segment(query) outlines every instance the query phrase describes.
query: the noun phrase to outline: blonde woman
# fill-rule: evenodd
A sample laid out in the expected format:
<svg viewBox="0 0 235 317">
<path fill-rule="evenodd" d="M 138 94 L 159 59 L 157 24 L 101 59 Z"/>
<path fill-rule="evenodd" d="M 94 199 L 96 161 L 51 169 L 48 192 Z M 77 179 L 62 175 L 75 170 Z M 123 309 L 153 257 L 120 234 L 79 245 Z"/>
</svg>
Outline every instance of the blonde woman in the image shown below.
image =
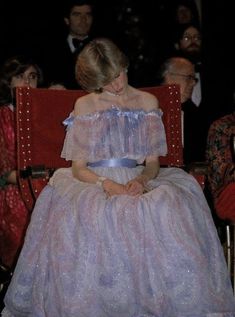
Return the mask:
<svg viewBox="0 0 235 317">
<path fill-rule="evenodd" d="M 166 154 L 167 149 L 164 129 L 161 119 L 162 114 L 156 98 L 152 95 L 129 86 L 127 75 L 128 61 L 121 51 L 109 39 L 95 39 L 89 43 L 79 55 L 76 67 L 77 78 L 82 87 L 90 93 L 77 100 L 73 112 L 65 122 L 67 126 L 67 132 L 62 153 L 62 157 L 73 162 L 71 168 L 59 169 L 53 176 L 49 184 L 42 192 L 36 204 L 27 234 L 26 240 L 5 300 L 6 307 L 3 316 L 136 317 L 162 316 L 166 317 L 211 316 L 235 316 L 235 302 L 222 250 L 210 212 L 201 189 L 195 180 L 179 168 L 159 168 L 159 156 Z"/>
</svg>

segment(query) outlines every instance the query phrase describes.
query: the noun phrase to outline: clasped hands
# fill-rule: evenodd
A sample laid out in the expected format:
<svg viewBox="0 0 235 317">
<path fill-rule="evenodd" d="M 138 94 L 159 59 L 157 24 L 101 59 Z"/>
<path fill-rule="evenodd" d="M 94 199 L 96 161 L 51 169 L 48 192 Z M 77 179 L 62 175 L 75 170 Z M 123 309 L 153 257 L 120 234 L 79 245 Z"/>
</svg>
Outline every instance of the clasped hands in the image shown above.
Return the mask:
<svg viewBox="0 0 235 317">
<path fill-rule="evenodd" d="M 123 185 L 115 182 L 109 179 L 106 179 L 103 183 L 103 188 L 108 197 L 110 197 L 114 195 L 122 195 L 124 194 L 132 196 L 136 196 L 140 195 L 144 193 L 145 189 L 144 183 L 141 181 L 136 179 L 130 180 L 127 184 Z"/>
</svg>

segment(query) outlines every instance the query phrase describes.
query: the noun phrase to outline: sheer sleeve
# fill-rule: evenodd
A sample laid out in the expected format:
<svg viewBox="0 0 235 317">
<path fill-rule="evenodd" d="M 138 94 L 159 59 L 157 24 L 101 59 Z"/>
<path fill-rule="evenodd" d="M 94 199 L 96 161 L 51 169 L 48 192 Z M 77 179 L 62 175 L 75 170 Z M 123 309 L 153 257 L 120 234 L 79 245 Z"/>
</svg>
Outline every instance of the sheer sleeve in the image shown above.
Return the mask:
<svg viewBox="0 0 235 317">
<path fill-rule="evenodd" d="M 114 108 L 105 111 L 83 116 L 71 117 L 66 120 L 68 126 L 65 140 L 61 156 L 67 160 L 85 160 L 92 162 L 103 159 L 118 158 L 122 158 L 126 157 L 138 160 L 150 155 L 155 155 L 162 156 L 166 154 L 167 150 L 165 132 L 161 118 L 162 114 L 161 110 L 146 112 L 142 110 L 125 110 L 112 107 Z"/>
</svg>

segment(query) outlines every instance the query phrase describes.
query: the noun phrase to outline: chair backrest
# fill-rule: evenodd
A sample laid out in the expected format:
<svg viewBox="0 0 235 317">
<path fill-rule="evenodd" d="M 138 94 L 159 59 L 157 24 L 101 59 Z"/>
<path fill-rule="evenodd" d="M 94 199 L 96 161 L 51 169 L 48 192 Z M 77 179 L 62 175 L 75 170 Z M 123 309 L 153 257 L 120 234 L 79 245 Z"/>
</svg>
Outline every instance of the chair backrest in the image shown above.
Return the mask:
<svg viewBox="0 0 235 317">
<path fill-rule="evenodd" d="M 17 88 L 16 95 L 17 106 L 16 109 L 17 131 L 17 143 L 18 163 L 19 183 L 22 195 L 27 207 L 31 210 L 35 201 L 43 187 L 47 184 L 48 178 L 55 169 L 62 167 L 68 167 L 71 163 L 66 161 L 60 157 L 65 135 L 65 128 L 62 123 L 72 110 L 76 99 L 85 94 L 85 91 L 75 90 L 34 89 L 27 87 Z M 175 166 L 179 167 L 183 165 L 182 133 L 181 130 L 181 110 L 179 86 L 175 85 L 162 85 L 164 86 L 141 88 L 155 95 L 159 99 L 160 106 L 163 111 L 163 122 L 165 127 L 168 147 L 168 153 L 166 157 L 161 157 L 160 162 L 162 166 Z"/>
</svg>

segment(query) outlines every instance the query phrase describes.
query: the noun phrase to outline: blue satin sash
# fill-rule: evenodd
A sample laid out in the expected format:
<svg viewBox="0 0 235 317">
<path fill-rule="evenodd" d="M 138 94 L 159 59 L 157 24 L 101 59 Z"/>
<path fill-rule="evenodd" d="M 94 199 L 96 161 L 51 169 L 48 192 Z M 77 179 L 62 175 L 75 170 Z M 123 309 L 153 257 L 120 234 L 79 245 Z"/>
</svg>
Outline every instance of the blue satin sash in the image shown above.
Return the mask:
<svg viewBox="0 0 235 317">
<path fill-rule="evenodd" d="M 96 162 L 88 163 L 87 165 L 91 167 L 125 167 L 132 168 L 136 167 L 137 163 L 137 161 L 133 159 L 123 158 L 119 159 L 113 159 L 101 160 Z"/>
</svg>

